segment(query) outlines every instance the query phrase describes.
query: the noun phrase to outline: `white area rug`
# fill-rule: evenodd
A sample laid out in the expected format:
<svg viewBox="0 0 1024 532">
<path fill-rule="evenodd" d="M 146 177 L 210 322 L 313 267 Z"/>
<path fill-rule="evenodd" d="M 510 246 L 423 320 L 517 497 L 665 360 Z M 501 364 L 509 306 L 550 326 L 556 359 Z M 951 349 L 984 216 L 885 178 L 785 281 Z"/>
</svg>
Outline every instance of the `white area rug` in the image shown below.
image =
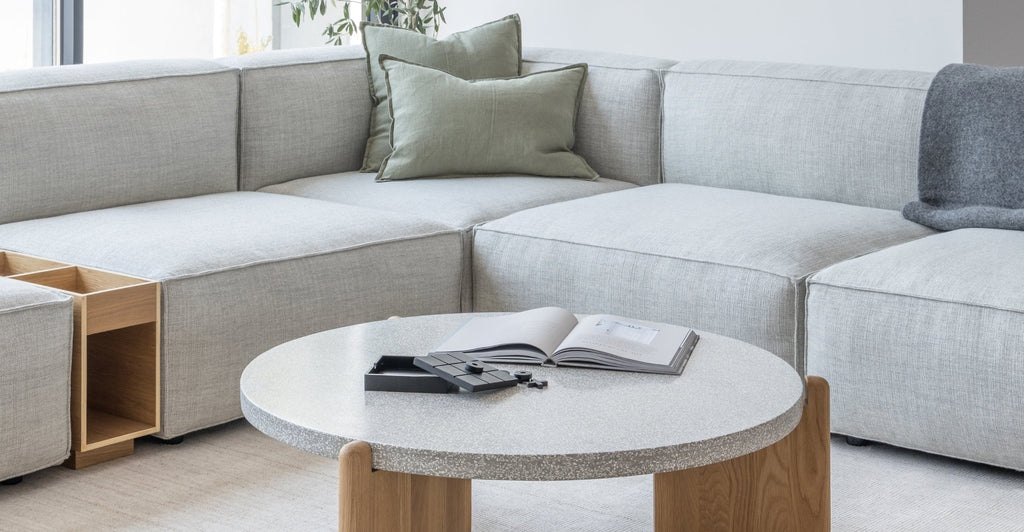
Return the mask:
<svg viewBox="0 0 1024 532">
<path fill-rule="evenodd" d="M 182 445 L 168 446 L 147 440 L 137 442 L 136 455 L 78 471 L 55 467 L 27 476 L 20 485 L 0 486 L 0 531 L 123 530 L 237 531 L 336 531 L 337 463 L 293 449 L 259 433 L 242 420 L 189 436 Z M 851 447 L 834 437 L 832 458 L 833 530 L 838 531 L 1024 531 L 1024 474 L 883 446 Z M 474 531 L 648 531 L 652 529 L 651 477 L 632 477 L 620 479 L 546 483 L 478 481 L 473 482 Z"/>
</svg>

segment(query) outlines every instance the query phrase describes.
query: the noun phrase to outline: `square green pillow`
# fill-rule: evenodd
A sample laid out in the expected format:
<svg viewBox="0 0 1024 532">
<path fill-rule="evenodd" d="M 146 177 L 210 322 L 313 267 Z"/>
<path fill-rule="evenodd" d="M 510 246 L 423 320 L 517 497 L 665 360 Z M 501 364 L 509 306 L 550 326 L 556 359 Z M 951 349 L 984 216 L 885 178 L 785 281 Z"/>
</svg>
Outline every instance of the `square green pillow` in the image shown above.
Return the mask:
<svg viewBox="0 0 1024 532">
<path fill-rule="evenodd" d="M 495 174 L 519 174 L 596 179 L 597 174 L 582 157 L 572 151 L 575 141 L 575 123 L 587 70 L 587 64 L 579 64 L 514 78 L 467 80 L 433 69 L 384 55 L 379 60 L 386 77 L 393 151 L 384 159 L 376 180 L 386 181 L 425 177 L 448 177 Z"/>
<path fill-rule="evenodd" d="M 520 76 L 521 72 L 521 31 L 519 15 L 513 14 L 498 20 L 437 40 L 411 30 L 364 22 L 361 26 L 363 43 L 367 56 L 367 65 L 372 104 L 370 130 L 361 171 L 365 172 L 378 171 L 381 161 L 392 151 L 389 141 L 390 119 L 387 103 L 388 98 L 384 74 L 379 63 L 379 57 L 384 54 L 433 68 L 438 68 L 464 79 L 473 79 Z"/>
</svg>

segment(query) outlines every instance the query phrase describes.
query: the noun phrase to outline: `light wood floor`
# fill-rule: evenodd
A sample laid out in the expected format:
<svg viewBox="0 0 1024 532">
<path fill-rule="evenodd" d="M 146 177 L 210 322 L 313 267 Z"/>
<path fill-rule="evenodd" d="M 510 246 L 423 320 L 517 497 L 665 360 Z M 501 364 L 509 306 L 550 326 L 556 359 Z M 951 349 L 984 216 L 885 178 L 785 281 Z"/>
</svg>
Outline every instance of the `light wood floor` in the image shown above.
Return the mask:
<svg viewBox="0 0 1024 532">
<path fill-rule="evenodd" d="M 188 437 L 182 445 L 168 446 L 145 440 L 138 442 L 135 455 L 75 472 L 58 466 L 30 475 L 18 486 L 0 486 L 0 531 L 125 530 L 219 530 L 336 531 L 337 501 L 337 463 L 290 448 L 258 432 L 242 420 Z M 832 438 L 832 514 L 834 531 L 950 530 L 995 531 L 1024 531 L 1024 474 L 877 445 L 862 448 L 848 447 L 840 438 Z M 532 483 L 474 481 L 473 510 L 474 531 L 650 531 L 653 523 L 651 476 L 596 481 Z"/>
</svg>

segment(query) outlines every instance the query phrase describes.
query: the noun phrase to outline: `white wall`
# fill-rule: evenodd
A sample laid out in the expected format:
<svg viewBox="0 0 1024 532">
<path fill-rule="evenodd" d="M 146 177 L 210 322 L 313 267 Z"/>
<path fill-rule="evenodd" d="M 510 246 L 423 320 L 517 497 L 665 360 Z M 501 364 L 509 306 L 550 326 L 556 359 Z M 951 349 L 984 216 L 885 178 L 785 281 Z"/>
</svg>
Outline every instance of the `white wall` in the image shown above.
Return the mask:
<svg viewBox="0 0 1024 532">
<path fill-rule="evenodd" d="M 175 57 L 206 58 L 238 54 L 238 35 L 243 31 L 254 45 L 271 33 L 271 0 L 150 0 L 128 4 L 121 0 L 85 0 L 83 8 L 83 58 L 86 63 L 135 59 L 171 58 Z"/>
<path fill-rule="evenodd" d="M 875 68 L 934 70 L 963 59 L 963 0 L 519 0 L 511 3 L 475 0 L 442 0 L 448 22 L 441 32 L 443 36 L 517 11 L 522 19 L 524 45 L 588 49 L 679 59 L 721 58 L 842 65 Z"/>
<path fill-rule="evenodd" d="M 1024 66 L 1024 32 L 1021 27 L 1024 20 L 1024 3 L 1020 0 L 964 0 L 964 62 L 1001 66 Z"/>
</svg>

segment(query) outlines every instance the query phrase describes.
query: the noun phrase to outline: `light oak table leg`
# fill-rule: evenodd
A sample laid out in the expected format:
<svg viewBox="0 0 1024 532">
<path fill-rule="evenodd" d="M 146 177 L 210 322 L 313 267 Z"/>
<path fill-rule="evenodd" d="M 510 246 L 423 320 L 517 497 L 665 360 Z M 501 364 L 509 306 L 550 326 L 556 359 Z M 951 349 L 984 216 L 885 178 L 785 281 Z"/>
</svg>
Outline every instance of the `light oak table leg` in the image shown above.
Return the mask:
<svg viewBox="0 0 1024 532">
<path fill-rule="evenodd" d="M 446 478 L 373 470 L 370 445 L 357 440 L 344 446 L 339 455 L 339 531 L 344 532 L 420 532 L 471 532 L 471 480 Z"/>
<path fill-rule="evenodd" d="M 830 529 L 830 433 L 828 384 L 822 377 L 807 377 L 807 400 L 800 423 L 791 434 L 773 445 L 759 451 L 724 462 L 687 470 L 654 475 L 655 517 L 655 530 L 659 532 L 678 531 L 826 531 Z"/>
</svg>

